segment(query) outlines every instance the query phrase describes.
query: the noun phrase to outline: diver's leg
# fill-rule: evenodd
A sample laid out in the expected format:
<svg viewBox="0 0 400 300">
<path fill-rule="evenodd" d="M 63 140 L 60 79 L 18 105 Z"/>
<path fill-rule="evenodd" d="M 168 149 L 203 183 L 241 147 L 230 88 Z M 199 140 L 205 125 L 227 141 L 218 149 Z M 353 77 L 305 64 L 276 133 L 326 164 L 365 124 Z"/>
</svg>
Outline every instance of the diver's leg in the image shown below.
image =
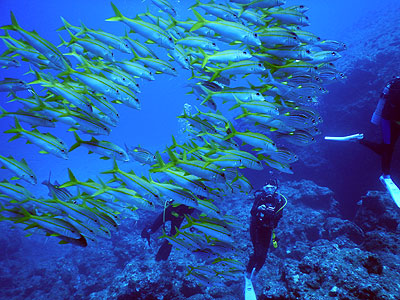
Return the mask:
<svg viewBox="0 0 400 300">
<path fill-rule="evenodd" d="M 381 119 L 381 127 L 383 143 L 382 146 L 382 153 L 381 162 L 383 174 L 385 176 L 389 176 L 390 174 L 390 166 L 392 158 L 395 142 L 397 140 L 396 135 L 398 134 L 396 129 L 394 126 L 395 122 L 384 119 Z"/>
<path fill-rule="evenodd" d="M 272 229 L 267 228 L 269 229 L 260 230 L 259 243 L 258 243 L 256 259 L 255 271 L 256 275 L 260 270 L 264 264 L 266 259 L 271 239 L 272 233 Z"/>
<path fill-rule="evenodd" d="M 172 245 L 167 241 L 169 240 L 164 240 L 163 244 L 162 244 L 157 253 L 156 257 L 156 261 L 165 260 L 167 260 L 169 256 L 172 249 Z"/>
<path fill-rule="evenodd" d="M 250 226 L 250 235 L 253 246 L 253 253 L 250 257 L 246 270 L 248 277 L 250 277 L 250 275 L 256 263 L 256 246 L 258 242 L 256 238 L 257 237 L 256 233 L 257 229 L 255 225 L 256 224 L 251 223 Z"/>
</svg>

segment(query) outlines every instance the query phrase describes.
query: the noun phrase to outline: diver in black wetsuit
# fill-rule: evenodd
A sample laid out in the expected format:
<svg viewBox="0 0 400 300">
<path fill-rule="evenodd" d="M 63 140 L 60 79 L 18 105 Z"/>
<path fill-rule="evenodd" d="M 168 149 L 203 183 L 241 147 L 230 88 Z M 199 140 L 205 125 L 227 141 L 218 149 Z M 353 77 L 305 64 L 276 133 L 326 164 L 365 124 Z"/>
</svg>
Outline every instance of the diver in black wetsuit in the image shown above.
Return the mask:
<svg viewBox="0 0 400 300">
<path fill-rule="evenodd" d="M 273 230 L 277 225 L 283 214 L 283 209 L 286 204 L 286 200 L 278 191 L 278 183 L 276 179 L 268 181 L 262 190 L 256 191 L 255 198 L 251 211 L 250 234 L 254 249 L 254 252 L 251 256 L 247 266 L 247 276 L 249 279 L 253 272 L 258 273 L 265 262 L 270 244 L 273 233 Z"/>
<path fill-rule="evenodd" d="M 398 76 L 389 81 L 383 90 L 379 101 L 371 119 L 372 123 L 381 127 L 382 139 L 382 143 L 377 143 L 366 140 L 363 134 L 358 134 L 342 137 L 324 137 L 328 140 L 345 141 L 353 141 L 357 140 L 361 144 L 367 147 L 376 153 L 381 156 L 381 162 L 382 174 L 379 178 L 390 194 L 396 204 L 400 209 L 400 190 L 393 182 L 390 175 L 390 168 L 395 145 L 400 135 L 400 76 Z"/>
<path fill-rule="evenodd" d="M 151 226 L 143 229 L 141 235 L 142 238 L 146 238 L 150 245 L 150 234 L 154 233 L 162 226 L 165 231 L 165 224 L 167 221 L 171 221 L 169 236 L 172 236 L 176 234 L 176 228 L 179 228 L 184 220 L 186 215 L 192 214 L 195 209 L 182 204 L 177 205 L 170 203 L 163 213 L 160 214 L 155 220 Z M 158 251 L 156 257 L 156 261 L 167 260 L 169 256 L 172 249 L 172 245 L 165 239 Z"/>
<path fill-rule="evenodd" d="M 368 141 L 363 138 L 359 142 L 381 156 L 381 163 L 383 175 L 383 178 L 390 178 L 390 167 L 394 148 L 400 134 L 400 77 L 396 77 L 387 83 L 382 93 L 379 101 L 371 120 L 372 123 L 376 125 L 380 125 L 382 134 L 382 143 L 376 143 Z"/>
</svg>

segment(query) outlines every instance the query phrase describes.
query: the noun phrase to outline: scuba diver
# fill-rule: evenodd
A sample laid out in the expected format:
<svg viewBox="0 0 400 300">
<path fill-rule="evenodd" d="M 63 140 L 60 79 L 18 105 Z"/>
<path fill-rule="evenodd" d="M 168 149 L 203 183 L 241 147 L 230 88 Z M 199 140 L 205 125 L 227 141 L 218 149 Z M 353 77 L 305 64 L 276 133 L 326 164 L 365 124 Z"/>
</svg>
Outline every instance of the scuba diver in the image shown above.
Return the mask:
<svg viewBox="0 0 400 300">
<path fill-rule="evenodd" d="M 254 251 L 249 260 L 246 271 L 245 280 L 245 299 L 255 299 L 254 289 L 251 280 L 260 270 L 264 264 L 266 259 L 271 240 L 272 239 L 275 248 L 277 245 L 275 239 L 274 228 L 276 228 L 283 214 L 283 209 L 287 202 L 286 198 L 279 193 L 278 188 L 278 181 L 275 179 L 271 179 L 266 182 L 262 189 L 255 192 L 255 199 L 251 211 L 250 234 L 254 249 Z"/>
<path fill-rule="evenodd" d="M 363 134 L 358 134 L 342 137 L 332 137 L 326 136 L 325 140 L 344 141 L 357 141 L 361 144 L 367 147 L 376 153 L 381 156 L 381 162 L 382 174 L 379 178 L 382 183 L 386 188 L 397 206 L 400 208 L 400 189 L 395 185 L 390 176 L 390 167 L 393 153 L 396 142 L 400 134 L 400 76 L 397 76 L 387 83 L 381 94 L 379 101 L 371 119 L 372 123 L 381 127 L 382 139 L 382 143 L 377 143 L 366 140 Z"/>
<path fill-rule="evenodd" d="M 147 239 L 149 246 L 150 244 L 150 235 L 154 233 L 162 226 L 165 233 L 165 223 L 169 221 L 171 222 L 169 236 L 172 236 L 176 234 L 176 229 L 180 227 L 182 223 L 185 219 L 185 215 L 191 215 L 195 209 L 182 204 L 173 204 L 172 199 L 165 210 L 158 216 L 150 227 L 146 227 L 142 230 L 141 237 Z M 172 245 L 165 239 L 158 251 L 156 257 L 156 261 L 167 260 L 169 256 L 172 249 Z"/>
</svg>

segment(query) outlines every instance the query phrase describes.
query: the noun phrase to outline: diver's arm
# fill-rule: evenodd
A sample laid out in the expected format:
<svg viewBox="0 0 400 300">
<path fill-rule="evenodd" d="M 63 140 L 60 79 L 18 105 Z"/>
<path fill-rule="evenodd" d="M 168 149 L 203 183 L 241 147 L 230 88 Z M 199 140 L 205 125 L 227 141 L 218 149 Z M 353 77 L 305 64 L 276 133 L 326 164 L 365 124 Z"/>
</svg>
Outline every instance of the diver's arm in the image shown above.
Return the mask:
<svg viewBox="0 0 400 300">
<path fill-rule="evenodd" d="M 251 215 L 254 216 L 256 215 L 258 206 L 259 206 L 259 204 L 262 199 L 262 191 L 261 193 L 257 193 L 255 197 L 251 211 Z"/>
</svg>

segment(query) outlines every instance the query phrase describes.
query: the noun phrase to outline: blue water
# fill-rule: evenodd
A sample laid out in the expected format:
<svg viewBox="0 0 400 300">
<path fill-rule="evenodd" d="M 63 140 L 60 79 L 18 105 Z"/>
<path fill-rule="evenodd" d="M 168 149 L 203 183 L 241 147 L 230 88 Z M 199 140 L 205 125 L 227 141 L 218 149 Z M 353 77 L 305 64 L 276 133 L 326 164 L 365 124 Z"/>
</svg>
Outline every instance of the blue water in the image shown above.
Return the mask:
<svg viewBox="0 0 400 300">
<path fill-rule="evenodd" d="M 142 93 L 138 95 L 143 108 L 139 111 L 120 106 L 121 119 L 117 128 L 113 129 L 108 139 L 119 145 L 127 144 L 132 146 L 139 145 L 153 151 L 162 149 L 171 143 L 171 135 L 176 135 L 179 129 L 179 124 L 175 117 L 182 112 L 184 103 L 197 104 L 192 97 L 184 94 L 190 91 L 186 86 L 190 72 L 180 68 L 178 77 L 172 77 L 168 75 L 157 75 L 156 80 L 151 82 L 144 80 L 140 82 Z M 81 20 L 90 28 L 103 30 L 116 34 L 123 34 L 126 26 L 117 22 L 105 22 L 106 18 L 113 16 L 112 9 L 108 1 L 68 1 L 67 5 L 61 1 L 40 1 L 36 2 L 26 1 L 0 1 L 0 19 L 2 24 L 10 24 L 9 11 L 13 11 L 20 25 L 27 30 L 34 30 L 54 44 L 58 45 L 60 41 L 56 29 L 62 26 L 60 15 L 72 24 L 78 24 Z M 96 155 L 86 155 L 86 150 L 81 148 L 70 153 L 70 157 L 67 162 L 49 155 L 39 155 L 37 146 L 25 145 L 22 138 L 9 143 L 6 141 L 13 135 L 5 133 L 1 130 L 0 137 L 2 155 L 13 155 L 20 158 L 25 157 L 32 169 L 36 171 L 40 182 L 46 178 L 51 170 L 53 176 L 60 181 L 67 179 L 65 169 L 69 167 L 83 177 L 94 177 L 100 170 L 104 170 L 103 164 Z M 333 4 L 329 1 L 310 1 L 288 1 L 288 4 L 304 4 L 310 8 L 308 15 L 312 24 L 306 29 L 325 39 L 340 39 L 340 34 L 362 16 L 372 14 L 375 8 L 382 6 L 378 1 L 337 1 Z M 145 12 L 147 5 L 154 14 L 159 10 L 149 1 L 113 1 L 123 14 L 130 16 Z M 33 75 L 20 76 L 28 70 L 27 64 L 23 64 L 21 68 L 2 69 L 0 73 L 2 78 L 10 77 L 21 78 L 28 82 L 33 79 Z M 180 18 L 185 19 L 191 15 L 187 8 L 193 4 L 189 1 L 174 1 Z M 49 130 L 52 134 L 63 138 L 68 146 L 74 142 L 73 135 L 65 132 L 65 128 Z M 8 129 L 12 125 L 11 118 L 2 118 L 0 122 L 1 128 Z M 2 102 L 2 107 L 11 112 L 16 106 L 12 103 Z M 1 178 L 6 178 L 9 174 L 5 170 L 0 173 Z M 4 45 L 0 43 L 0 53 L 6 49 Z M 44 191 L 44 187 L 36 187 Z M 109 167 L 109 162 L 104 164 Z"/>
<path fill-rule="evenodd" d="M 193 106 L 199 104 L 192 95 L 185 95 L 191 90 L 186 86 L 191 73 L 178 67 L 179 77 L 158 74 L 155 81 L 138 80 L 142 90 L 138 96 L 142 105 L 139 111 L 120 105 L 117 108 L 121 116 L 118 126 L 114 128 L 109 136 L 103 138 L 119 145 L 141 146 L 154 152 L 164 150 L 171 142 L 171 135 L 179 136 L 180 125 L 176 116 L 182 113 L 184 104 L 188 103 Z M 81 20 L 88 28 L 99 29 L 119 35 L 124 35 L 126 26 L 117 22 L 106 22 L 105 19 L 114 15 L 108 1 L 57 1 L 52 0 L 36 1 L 22 1 L 0 0 L 0 25 L 10 24 L 10 11 L 13 11 L 21 27 L 27 30 L 33 30 L 57 46 L 60 41 L 56 29 L 62 26 L 60 15 L 70 23 L 77 26 Z M 2 133 L 13 126 L 12 118 L 1 118 L 0 123 L 0 154 L 20 159 L 24 158 L 37 175 L 39 184 L 34 187 L 21 181 L 21 184 L 33 191 L 36 196 L 46 196 L 47 188 L 39 183 L 48 178 L 50 171 L 52 180 L 68 181 L 67 168 L 71 169 L 78 179 L 96 178 L 100 172 L 111 168 L 111 161 L 100 160 L 97 154 L 88 155 L 84 147 L 79 148 L 70 153 L 68 160 L 63 160 L 52 155 L 39 154 L 37 146 L 25 144 L 24 138 L 8 142 L 13 135 Z M 288 5 L 304 4 L 310 8 L 308 14 L 312 25 L 305 29 L 318 35 L 323 39 L 333 39 L 349 42 L 341 39 L 346 29 L 352 27 L 355 22 L 364 17 L 374 17 L 374 11 L 382 7 L 382 1 L 368 0 L 342 0 L 336 1 L 320 0 L 288 1 Z M 158 9 L 148 1 L 140 1 L 114 0 L 115 4 L 124 15 L 132 17 L 145 11 L 148 6 L 153 14 L 157 14 Z M 23 63 L 21 68 L 0 69 L 0 80 L 7 77 L 20 78 L 28 82 L 35 78 L 31 75 L 22 75 L 30 69 Z M 193 16 L 188 9 L 195 1 L 181 1 L 171 0 L 181 21 Z M 74 142 L 73 134 L 66 131 L 67 127 L 57 125 L 56 129 L 44 129 L 40 132 L 49 132 L 63 139 L 70 147 Z M 262 171 L 252 171 L 247 173 L 254 186 L 260 186 L 270 170 L 266 168 Z M 138 174 L 146 174 L 148 169 L 135 162 L 131 161 L 127 163 L 120 163 L 120 167 L 125 170 L 133 169 Z M 0 93 L 0 105 L 8 111 L 13 111 L 21 106 L 16 103 L 9 103 L 5 93 Z M 8 170 L 0 169 L 0 181 L 13 175 Z M 41 255 L 47 254 L 45 245 L 42 252 L 37 249 L 35 253 Z M 300 168 L 294 176 L 297 180 L 302 177 Z M 6 50 L 4 44 L 0 43 L 0 53 Z M 290 180 L 291 175 L 284 175 L 281 177 Z M 28 95 L 18 91 L 19 96 Z M 35 236 L 26 240 L 33 241 Z M 82 135 L 87 140 L 89 135 Z M 22 246 L 29 248 L 28 243 Z M 384 3 L 396 2 L 392 0 Z M 23 123 L 22 127 L 29 127 Z M 11 33 L 14 37 L 19 35 Z M 61 35 L 66 36 L 64 31 Z"/>
</svg>

